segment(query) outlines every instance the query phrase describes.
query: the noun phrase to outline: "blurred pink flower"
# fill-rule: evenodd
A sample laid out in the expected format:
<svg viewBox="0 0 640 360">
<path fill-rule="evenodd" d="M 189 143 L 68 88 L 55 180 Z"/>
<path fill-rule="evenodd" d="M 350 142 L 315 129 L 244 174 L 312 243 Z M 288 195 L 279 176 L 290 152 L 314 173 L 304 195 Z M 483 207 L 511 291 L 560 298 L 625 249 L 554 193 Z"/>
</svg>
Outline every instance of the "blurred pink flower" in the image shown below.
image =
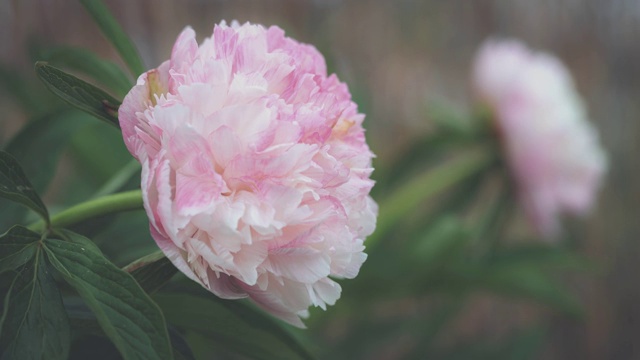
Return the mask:
<svg viewBox="0 0 640 360">
<path fill-rule="evenodd" d="M 222 298 L 233 299 L 248 297 L 269 312 L 294 325 L 303 326 L 299 316 L 304 316 L 310 304 L 324 308 L 334 304 L 341 292 L 341 286 L 328 277 L 354 278 L 365 258 L 363 240 L 375 229 L 377 206 L 369 195 L 374 182 L 370 179 L 372 154 L 366 143 L 362 124 L 364 117 L 351 100 L 348 88 L 333 75 L 327 76 L 324 59 L 316 49 L 286 37 L 280 28 L 234 23 L 229 27 L 223 22 L 198 46 L 192 28 L 185 28 L 175 43 L 170 60 L 140 76 L 136 85 L 125 98 L 119 112 L 124 139 L 129 150 L 142 164 L 142 191 L 153 237 L 169 259 L 185 274 Z"/>
<path fill-rule="evenodd" d="M 524 44 L 511 40 L 487 40 L 481 48 L 475 58 L 474 77 L 475 87 L 484 102 L 490 107 L 505 150 L 508 163 L 517 186 L 522 204 L 530 220 L 540 235 L 551 238 L 560 234 L 560 213 L 585 214 L 592 207 L 607 167 L 606 157 L 599 143 L 597 131 L 588 123 L 585 107 L 576 90 L 569 72 L 557 58 L 549 54 L 531 51 Z"/>
</svg>

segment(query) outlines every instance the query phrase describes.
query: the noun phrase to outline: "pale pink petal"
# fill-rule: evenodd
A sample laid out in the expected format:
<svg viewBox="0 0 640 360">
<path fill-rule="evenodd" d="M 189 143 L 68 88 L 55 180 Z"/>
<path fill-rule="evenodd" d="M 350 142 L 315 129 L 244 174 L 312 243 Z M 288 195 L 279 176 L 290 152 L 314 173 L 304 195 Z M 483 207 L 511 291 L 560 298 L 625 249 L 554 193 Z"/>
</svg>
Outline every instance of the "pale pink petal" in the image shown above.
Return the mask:
<svg viewBox="0 0 640 360">
<path fill-rule="evenodd" d="M 548 238 L 556 237 L 560 232 L 560 216 L 565 213 L 584 214 L 592 207 L 607 167 L 606 156 L 599 143 L 597 133 L 588 122 L 585 110 L 568 71 L 560 61 L 552 55 L 530 50 L 522 43 L 512 40 L 488 40 L 481 48 L 476 56 L 474 67 L 474 82 L 480 98 L 492 111 L 496 127 L 500 133 L 505 154 L 517 186 L 521 202 L 532 224 L 539 234 Z"/>
<path fill-rule="evenodd" d="M 150 232 L 152 236 L 160 248 L 168 259 L 172 262 L 175 267 L 183 273 L 189 278 L 197 282 L 201 282 L 192 270 L 189 265 L 184 258 L 183 252 L 169 239 L 163 235 L 158 232 L 152 225 L 150 228 Z"/>
<path fill-rule="evenodd" d="M 189 277 L 222 298 L 233 299 L 247 297 L 272 314 L 296 326 L 304 327 L 300 319 L 311 305 L 325 309 L 340 297 L 340 286 L 329 278 L 354 278 L 365 258 L 363 239 L 374 230 L 377 207 L 368 194 L 374 183 L 370 179 L 372 154 L 365 141 L 362 123 L 364 116 L 358 113 L 347 88 L 335 75 L 327 76 L 325 61 L 315 48 L 286 37 L 281 29 L 234 22 L 229 26 L 224 22 L 214 27 L 213 34 L 198 46 L 193 29 L 186 27 L 175 43 L 170 60 L 142 75 L 120 108 L 120 119 L 127 148 L 143 164 L 142 193 L 153 237 L 170 260 Z"/>
<path fill-rule="evenodd" d="M 330 255 L 310 248 L 298 247 L 300 248 L 277 248 L 270 251 L 268 261 L 265 265 L 267 270 L 277 276 L 284 277 L 299 282 L 312 284 L 326 277 L 330 274 Z"/>
<path fill-rule="evenodd" d="M 184 216 L 191 216 L 199 213 L 211 207 L 211 203 L 221 194 L 222 186 L 222 179 L 220 175 L 214 173 L 211 178 L 186 176 L 180 173 L 176 174 L 176 185 L 175 204 L 176 210 Z"/>
<path fill-rule="evenodd" d="M 339 298 L 341 293 L 341 288 L 339 284 L 332 280 L 326 278 L 317 282 L 313 285 L 313 289 L 315 293 L 321 301 L 319 301 L 320 306 L 324 308 L 323 303 L 330 305 L 334 305 Z"/>
</svg>

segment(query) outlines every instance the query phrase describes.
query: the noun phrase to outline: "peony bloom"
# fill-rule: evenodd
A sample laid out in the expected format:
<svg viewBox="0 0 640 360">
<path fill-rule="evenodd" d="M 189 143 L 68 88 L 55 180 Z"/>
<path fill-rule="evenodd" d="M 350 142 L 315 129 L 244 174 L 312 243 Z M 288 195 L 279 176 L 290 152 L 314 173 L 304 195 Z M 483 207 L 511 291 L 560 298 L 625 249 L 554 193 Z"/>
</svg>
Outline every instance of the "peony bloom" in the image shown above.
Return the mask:
<svg viewBox="0 0 640 360">
<path fill-rule="evenodd" d="M 491 109 L 496 126 L 500 134 L 507 160 L 516 183 L 522 204 L 532 224 L 542 236 L 551 237 L 558 235 L 560 228 L 559 216 L 563 213 L 584 214 L 591 208 L 607 166 L 606 156 L 600 146 L 597 132 L 588 122 L 584 105 L 576 91 L 570 74 L 560 61 L 552 55 L 532 51 L 520 42 L 510 41 L 489 40 L 480 49 L 475 59 L 474 76 L 475 86 L 482 99 Z"/>
<path fill-rule="evenodd" d="M 297 326 L 303 326 L 300 319 L 311 305 L 323 308 L 334 303 L 340 297 L 341 286 L 330 278 L 354 278 L 365 259 L 363 241 L 375 228 L 377 206 L 369 195 L 374 182 L 370 179 L 372 153 L 367 146 L 362 125 L 364 117 L 351 100 L 347 87 L 335 75 L 327 76 L 324 59 L 316 49 L 286 37 L 280 28 L 234 23 L 228 27 L 224 22 L 214 28 L 212 36 L 198 45 L 192 28 L 185 28 L 175 43 L 170 60 L 140 76 L 136 85 L 126 97 L 118 113 L 125 142 L 129 150 L 142 164 L 142 192 L 153 238 L 173 264 L 189 277 L 222 298 L 233 299 L 248 297 L 269 312 Z"/>
</svg>

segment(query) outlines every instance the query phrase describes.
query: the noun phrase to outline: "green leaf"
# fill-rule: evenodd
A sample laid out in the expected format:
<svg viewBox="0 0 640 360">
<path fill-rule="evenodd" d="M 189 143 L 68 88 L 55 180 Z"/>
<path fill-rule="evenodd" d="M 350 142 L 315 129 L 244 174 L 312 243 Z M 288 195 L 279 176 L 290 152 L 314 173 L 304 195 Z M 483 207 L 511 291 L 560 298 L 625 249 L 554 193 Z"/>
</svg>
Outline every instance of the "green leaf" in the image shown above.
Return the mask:
<svg viewBox="0 0 640 360">
<path fill-rule="evenodd" d="M 194 331 L 206 336 L 209 341 L 225 351 L 247 356 L 253 359 L 310 359 L 314 358 L 295 339 L 271 319 L 257 310 L 237 301 L 222 300 L 210 294 L 195 295 L 188 290 L 183 289 L 178 293 L 156 293 L 154 298 L 163 311 L 169 323 L 186 330 Z"/>
<path fill-rule="evenodd" d="M 481 172 L 493 164 L 495 157 L 494 149 L 488 146 L 478 146 L 459 155 L 455 158 L 412 178 L 401 186 L 397 187 L 393 192 L 380 202 L 380 212 L 375 232 L 367 240 L 368 249 L 373 249 L 388 233 L 421 205 L 429 201 L 433 197 L 447 190 L 457 184 Z"/>
<path fill-rule="evenodd" d="M 452 266 L 464 256 L 471 238 L 470 233 L 465 227 L 462 221 L 453 215 L 446 214 L 436 218 L 423 234 L 417 234 L 399 246 L 386 249 L 380 247 L 365 265 L 356 279 L 349 286 L 344 289 L 345 297 L 355 298 L 360 302 L 372 297 L 395 297 L 412 296 L 427 285 L 433 285 L 432 277 L 438 277 L 445 267 Z M 383 294 L 379 292 L 380 287 L 387 289 Z"/>
<path fill-rule="evenodd" d="M 57 113 L 46 115 L 32 120 L 17 133 L 8 143 L 4 150 L 12 155 L 23 165 L 23 169 L 36 191 L 44 192 L 54 176 L 58 161 L 62 152 L 67 146 L 71 138 L 82 125 L 86 123 L 88 116 L 81 112 L 74 110 L 68 110 Z"/>
<path fill-rule="evenodd" d="M 106 337 L 89 333 L 83 333 L 77 337 L 72 345 L 70 352 L 70 359 L 77 359 L 82 360 L 86 359 L 97 360 L 117 360 L 122 358 L 117 349 Z M 173 355 L 176 360 L 196 360 L 191 351 L 187 346 L 185 339 L 181 338 L 179 334 L 172 332 L 170 335 L 172 339 L 172 344 L 174 347 L 174 351 Z M 176 350 L 175 347 L 181 347 Z"/>
<path fill-rule="evenodd" d="M 81 0 L 81 2 L 97 23 L 107 40 L 112 43 L 133 74 L 137 76 L 144 72 L 144 67 L 141 59 L 133 43 L 112 15 L 109 10 L 101 0 Z"/>
<path fill-rule="evenodd" d="M 125 359 L 172 359 L 172 353 L 164 318 L 158 307 L 138 285 L 129 274 L 119 269 L 104 257 L 90 240 L 68 231 L 60 231 L 69 241 L 50 239 L 45 240 L 45 250 L 51 263 L 68 283 L 73 286 L 88 306 L 95 314 L 104 332 L 113 342 Z"/>
<path fill-rule="evenodd" d="M 148 293 L 152 293 L 158 290 L 172 278 L 178 271 L 168 258 L 166 258 L 162 252 L 159 251 L 141 258 L 125 267 L 124 270 L 130 273 L 136 280 L 141 287 Z"/>
<path fill-rule="evenodd" d="M 430 313 L 427 319 L 423 319 L 419 316 L 415 319 L 408 322 L 408 326 L 412 334 L 418 334 L 417 344 L 409 356 L 404 359 L 424 359 L 425 355 L 434 345 L 438 336 L 444 333 L 448 326 L 450 326 L 454 321 L 465 305 L 465 301 L 464 297 L 451 299 Z"/>
<path fill-rule="evenodd" d="M 118 358 L 117 350 L 113 345 L 106 337 L 99 324 L 95 315 L 79 297 L 67 296 L 64 300 L 65 309 L 69 315 L 69 319 L 74 329 L 83 336 L 72 347 L 71 352 L 76 358 L 83 359 L 87 358 L 92 359 L 100 358 L 109 359 Z M 175 328 L 169 327 L 168 329 L 175 360 L 188 359 L 194 359 L 192 352 L 182 334 L 178 332 Z M 101 356 L 100 351 L 96 352 L 89 347 L 84 346 L 85 341 L 94 343 L 108 353 L 112 351 L 117 354 L 109 357 Z M 105 338 L 103 342 L 95 337 Z M 84 335 L 88 335 L 88 339 Z"/>
<path fill-rule="evenodd" d="M 63 299 L 65 309 L 68 315 L 71 324 L 74 331 L 83 334 L 89 334 L 103 336 L 105 335 L 96 319 L 95 314 L 90 310 L 80 296 L 65 296 Z"/>
<path fill-rule="evenodd" d="M 492 197 L 494 198 L 482 204 L 484 213 L 477 223 L 474 235 L 477 240 L 477 252 L 481 258 L 487 254 L 491 255 L 500 244 L 502 240 L 505 229 L 516 205 L 515 200 L 512 195 L 513 191 L 511 181 L 501 169 L 498 184 L 499 193 Z"/>
<path fill-rule="evenodd" d="M 83 360 L 87 359 L 94 360 L 123 360 L 117 349 L 109 339 L 103 336 L 96 335 L 89 333 L 80 333 L 75 337 L 71 346 L 69 360 Z"/>
<path fill-rule="evenodd" d="M 71 105 L 96 117 L 118 128 L 119 128 L 117 113 L 120 102 L 102 90 L 80 79 L 61 70 L 49 65 L 45 62 L 37 62 L 35 66 L 35 70 L 38 77 L 42 80 L 46 87 L 56 95 Z"/>
<path fill-rule="evenodd" d="M 492 254 L 490 261 L 497 265 L 506 265 L 511 264 L 535 266 L 539 268 L 549 269 L 553 268 L 558 269 L 592 270 L 596 268 L 594 264 L 587 259 L 578 254 L 567 249 L 560 248 L 557 244 L 532 243 L 515 246 L 496 248 Z"/>
<path fill-rule="evenodd" d="M 0 273 L 7 271 L 16 269 L 30 260 L 35 256 L 37 249 L 36 243 L 40 240 L 41 236 L 38 234 L 22 226 L 16 225 L 8 231 L 0 236 Z"/>
<path fill-rule="evenodd" d="M 0 151 L 0 196 L 19 203 L 26 206 L 40 215 L 48 224 L 49 216 L 46 207 L 29 181 L 17 160 L 8 153 L 4 151 Z"/>
<path fill-rule="evenodd" d="M 582 309 L 579 303 L 571 293 L 552 276 L 544 271 L 545 269 L 538 266 L 524 263 L 526 264 L 498 264 L 490 266 L 478 278 L 475 286 L 485 289 L 504 296 L 522 298 L 531 300 L 550 305 L 565 312 L 570 315 L 578 317 L 582 315 Z"/>
<path fill-rule="evenodd" d="M 548 337 L 547 331 L 544 327 L 536 326 L 529 329 L 516 329 L 511 332 L 508 337 L 497 341 L 489 336 L 479 336 L 472 340 L 467 340 L 457 341 L 454 346 L 425 354 L 421 358 L 448 360 L 465 360 L 469 359 L 480 360 L 525 360 L 541 358 L 540 354 L 545 347 L 545 341 Z"/>
<path fill-rule="evenodd" d="M 543 327 L 538 326 L 529 329 L 521 330 L 511 336 L 509 340 L 504 345 L 503 354 L 502 358 L 512 360 L 530 360 L 539 358 L 539 356 L 543 348 L 547 336 L 546 331 Z"/>
<path fill-rule="evenodd" d="M 93 193 L 98 192 L 98 187 L 104 184 L 127 164 L 132 160 L 131 155 L 124 144 L 122 134 L 115 131 L 109 131 L 108 126 L 103 122 L 93 122 L 77 133 L 72 142 L 73 157 L 78 166 L 82 167 L 84 173 L 88 176 L 90 181 L 95 182 Z M 139 176 L 136 187 L 126 189 L 132 190 L 140 187 Z M 86 197 L 82 197 L 75 200 L 80 201 L 86 199 Z M 104 149 L 110 149 L 106 152 Z"/>
<path fill-rule="evenodd" d="M 4 349 L 1 360 L 20 359 L 58 359 L 65 360 L 68 356 L 70 340 L 70 332 L 68 320 L 62 301 L 61 296 L 49 269 L 44 256 L 39 249 L 31 260 L 20 269 L 17 273 L 8 295 L 8 305 L 5 309 L 0 337 L 0 349 Z"/>
<path fill-rule="evenodd" d="M 23 170 L 37 193 L 44 193 L 55 173 L 60 156 L 69 143 L 70 138 L 86 123 L 88 115 L 76 110 L 69 110 L 43 116 L 31 121 L 25 126 L 12 138 L 4 149 L 18 160 L 23 166 Z M 0 219 L 0 230 L 5 230 L 12 225 L 20 222 L 24 219 L 26 210 L 19 205 L 2 199 L 0 206 L 3 211 L 3 215 Z"/>
<path fill-rule="evenodd" d="M 40 58 L 57 66 L 77 71 L 88 76 L 115 92 L 116 95 L 124 97 L 134 85 L 126 74 L 114 63 L 110 61 L 102 59 L 92 52 L 85 49 L 66 46 L 59 46 L 46 49 L 40 52 Z"/>
<path fill-rule="evenodd" d="M 170 336 L 175 360 L 195 360 L 195 357 L 187 341 L 182 333 L 178 331 L 173 327 L 169 327 L 169 336 Z"/>
<path fill-rule="evenodd" d="M 94 195 L 96 197 L 105 196 L 117 192 L 122 189 L 135 178 L 138 185 L 140 182 L 140 178 L 141 166 L 137 159 L 131 159 L 128 163 L 119 170 L 109 179 L 108 179 Z"/>
<path fill-rule="evenodd" d="M 427 109 L 427 116 L 437 128 L 437 133 L 450 134 L 457 138 L 469 140 L 471 139 L 478 138 L 478 133 L 484 129 L 478 123 L 475 119 L 459 112 L 458 110 L 451 106 L 445 106 L 440 102 L 432 102 Z"/>
<path fill-rule="evenodd" d="M 149 232 L 149 219 L 147 215 L 144 211 L 136 211 L 132 212 L 116 214 L 112 222 L 104 229 L 92 239 L 97 243 L 108 258 L 121 267 L 129 264 L 139 258 L 158 250 L 158 247 Z M 124 247 L 128 250 L 125 252 L 121 251 Z"/>
<path fill-rule="evenodd" d="M 410 254 L 406 254 L 415 261 L 411 264 L 421 263 L 424 268 L 432 268 L 437 265 L 447 261 L 451 259 L 451 255 L 459 253 L 469 241 L 471 237 L 468 230 L 464 226 L 463 222 L 455 216 L 451 215 L 445 215 L 437 219 L 427 233 L 410 244 Z"/>
<path fill-rule="evenodd" d="M 0 88 L 4 88 L 8 94 L 12 96 L 16 102 L 18 102 L 25 111 L 30 114 L 38 114 L 44 112 L 46 102 L 43 102 L 39 96 L 34 96 L 34 93 L 40 94 L 34 85 L 37 85 L 34 79 L 28 79 L 21 74 L 17 69 L 12 69 L 0 63 Z"/>
<path fill-rule="evenodd" d="M 393 160 L 387 163 L 377 163 L 376 171 L 373 175 L 377 185 L 373 189 L 375 195 L 383 195 L 396 185 L 410 179 L 426 169 L 435 165 L 440 160 L 449 156 L 454 152 L 485 141 L 491 136 L 483 136 L 473 129 L 464 130 L 460 127 L 456 130 L 439 126 L 437 130 L 409 142 Z M 454 122 L 460 124 L 467 121 L 458 119 L 453 121 L 443 120 L 448 124 Z M 437 119 L 443 119 L 438 114 Z"/>
</svg>

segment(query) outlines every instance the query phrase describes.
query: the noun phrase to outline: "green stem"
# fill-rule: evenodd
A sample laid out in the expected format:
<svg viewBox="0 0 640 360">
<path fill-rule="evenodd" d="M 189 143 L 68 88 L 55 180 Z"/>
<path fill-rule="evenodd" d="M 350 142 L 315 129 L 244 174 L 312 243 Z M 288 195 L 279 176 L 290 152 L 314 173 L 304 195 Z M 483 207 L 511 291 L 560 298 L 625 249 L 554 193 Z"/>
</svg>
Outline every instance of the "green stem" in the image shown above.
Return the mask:
<svg viewBox="0 0 640 360">
<path fill-rule="evenodd" d="M 78 223 L 88 219 L 108 214 L 139 209 L 143 209 L 143 203 L 141 190 L 130 191 L 106 196 L 81 203 L 65 210 L 51 217 L 50 227 L 67 227 Z M 38 232 L 42 232 L 46 230 L 46 226 L 43 221 L 39 221 L 28 226 L 29 229 Z"/>
<path fill-rule="evenodd" d="M 480 249 L 477 254 L 481 257 L 492 254 L 500 244 L 502 234 L 508 221 L 507 221 L 513 210 L 512 206 L 516 204 L 511 199 L 512 190 L 508 182 L 510 179 L 505 177 L 500 187 L 500 193 L 496 196 L 493 204 L 489 206 L 476 231 L 476 242 Z"/>
<path fill-rule="evenodd" d="M 370 251 L 403 219 L 412 213 L 418 207 L 432 197 L 475 174 L 490 165 L 495 158 L 495 154 L 492 148 L 488 146 L 482 146 L 461 155 L 457 158 L 413 178 L 399 188 L 380 203 L 378 220 L 375 232 L 366 240 L 365 244 Z"/>
</svg>

